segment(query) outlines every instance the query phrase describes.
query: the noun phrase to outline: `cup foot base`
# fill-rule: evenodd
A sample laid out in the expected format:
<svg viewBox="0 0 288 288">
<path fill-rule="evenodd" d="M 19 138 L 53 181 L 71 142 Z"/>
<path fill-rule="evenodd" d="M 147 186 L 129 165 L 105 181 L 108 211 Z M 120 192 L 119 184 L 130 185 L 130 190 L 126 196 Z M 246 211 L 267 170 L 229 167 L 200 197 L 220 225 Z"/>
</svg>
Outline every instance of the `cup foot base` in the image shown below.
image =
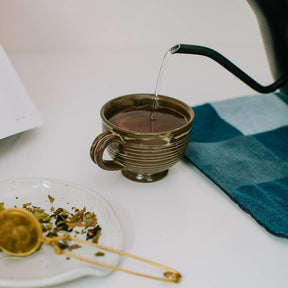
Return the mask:
<svg viewBox="0 0 288 288">
<path fill-rule="evenodd" d="M 139 182 L 145 183 L 154 182 L 159 180 L 166 176 L 166 175 L 168 172 L 168 170 L 163 171 L 158 173 L 152 174 L 146 174 L 146 175 L 138 173 L 135 173 L 128 170 L 122 170 L 122 174 L 127 178 L 134 181 Z"/>
</svg>

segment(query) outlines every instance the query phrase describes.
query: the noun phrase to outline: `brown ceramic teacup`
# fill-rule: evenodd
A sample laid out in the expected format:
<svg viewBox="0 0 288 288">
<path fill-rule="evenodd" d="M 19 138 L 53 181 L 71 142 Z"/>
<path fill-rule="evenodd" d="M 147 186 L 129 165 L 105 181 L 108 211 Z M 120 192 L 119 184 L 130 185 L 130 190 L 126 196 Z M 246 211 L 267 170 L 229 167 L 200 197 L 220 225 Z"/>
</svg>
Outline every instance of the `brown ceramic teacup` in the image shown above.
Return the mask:
<svg viewBox="0 0 288 288">
<path fill-rule="evenodd" d="M 91 147 L 90 152 L 91 159 L 100 167 L 107 170 L 121 170 L 124 176 L 132 180 L 140 182 L 152 182 L 163 178 L 167 173 L 169 168 L 182 158 L 188 145 L 194 118 L 194 113 L 190 106 L 176 99 L 170 97 L 159 95 L 155 101 L 155 94 L 131 94 L 112 99 L 103 106 L 100 112 L 102 121 L 103 132 L 95 139 Z M 106 149 L 112 160 L 106 160 L 102 157 Z"/>
</svg>

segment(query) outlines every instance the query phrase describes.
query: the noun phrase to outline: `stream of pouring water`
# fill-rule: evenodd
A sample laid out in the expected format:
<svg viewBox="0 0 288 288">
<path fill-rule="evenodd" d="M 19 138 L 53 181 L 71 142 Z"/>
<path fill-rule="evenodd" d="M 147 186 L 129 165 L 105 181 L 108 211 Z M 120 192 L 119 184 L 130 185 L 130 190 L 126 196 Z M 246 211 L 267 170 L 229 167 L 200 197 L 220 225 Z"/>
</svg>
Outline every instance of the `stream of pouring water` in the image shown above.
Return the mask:
<svg viewBox="0 0 288 288">
<path fill-rule="evenodd" d="M 163 74 L 164 71 L 168 60 L 170 55 L 172 55 L 171 50 L 170 48 L 165 54 L 162 61 L 159 72 L 157 80 L 155 89 L 153 102 L 152 107 L 152 111 L 150 117 L 150 119 L 154 120 L 154 113 L 153 113 L 156 108 L 157 110 L 158 100 L 159 88 L 160 86 Z"/>
</svg>

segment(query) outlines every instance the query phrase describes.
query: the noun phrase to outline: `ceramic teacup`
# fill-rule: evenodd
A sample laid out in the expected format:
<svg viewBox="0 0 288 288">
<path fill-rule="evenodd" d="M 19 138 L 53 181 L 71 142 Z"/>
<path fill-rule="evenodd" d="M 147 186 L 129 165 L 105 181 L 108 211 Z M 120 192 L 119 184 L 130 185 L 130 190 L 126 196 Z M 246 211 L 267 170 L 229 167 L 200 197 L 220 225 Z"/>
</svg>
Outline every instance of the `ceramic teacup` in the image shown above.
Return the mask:
<svg viewBox="0 0 288 288">
<path fill-rule="evenodd" d="M 90 151 L 91 159 L 100 167 L 107 170 L 121 170 L 123 175 L 132 180 L 140 182 L 151 182 L 159 180 L 167 174 L 169 168 L 182 158 L 188 145 L 194 118 L 194 113 L 191 107 L 175 98 L 160 95 L 155 99 L 155 94 L 129 94 L 113 99 L 106 103 L 101 109 L 100 113 L 102 121 L 102 133 L 96 137 L 92 144 Z M 104 158 L 104 153 L 106 149 L 112 160 Z"/>
</svg>

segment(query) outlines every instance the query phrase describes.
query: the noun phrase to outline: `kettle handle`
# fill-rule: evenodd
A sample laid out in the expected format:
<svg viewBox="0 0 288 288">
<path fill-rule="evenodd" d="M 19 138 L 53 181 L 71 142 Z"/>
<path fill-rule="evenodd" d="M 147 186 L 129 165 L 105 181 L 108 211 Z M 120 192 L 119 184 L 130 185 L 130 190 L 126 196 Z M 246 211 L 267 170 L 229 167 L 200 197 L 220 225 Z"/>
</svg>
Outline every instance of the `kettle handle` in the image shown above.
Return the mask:
<svg viewBox="0 0 288 288">
<path fill-rule="evenodd" d="M 181 53 L 184 54 L 192 54 L 205 56 L 212 59 L 225 68 L 245 83 L 250 87 L 258 92 L 263 93 L 269 93 L 274 91 L 278 89 L 284 85 L 288 81 L 287 76 L 283 76 L 273 83 L 267 86 L 263 86 L 257 82 L 249 76 L 224 56 L 218 52 L 210 48 L 203 46 L 194 45 L 186 44 L 179 44 L 174 46 L 170 50 L 171 54 Z"/>
</svg>

